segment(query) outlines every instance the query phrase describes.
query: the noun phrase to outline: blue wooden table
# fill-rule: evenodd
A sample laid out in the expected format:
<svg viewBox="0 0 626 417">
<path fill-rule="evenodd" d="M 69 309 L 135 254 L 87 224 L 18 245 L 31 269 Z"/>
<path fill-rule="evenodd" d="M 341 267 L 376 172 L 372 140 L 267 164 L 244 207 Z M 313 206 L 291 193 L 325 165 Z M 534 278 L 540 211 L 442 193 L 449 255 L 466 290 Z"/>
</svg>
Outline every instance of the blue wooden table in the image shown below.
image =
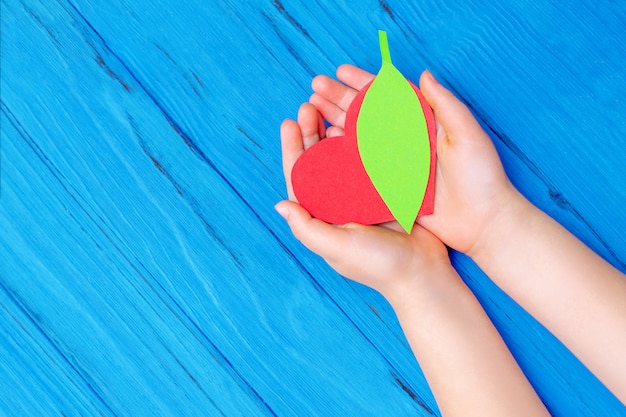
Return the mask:
<svg viewBox="0 0 626 417">
<path fill-rule="evenodd" d="M 377 29 L 387 29 L 396 66 L 413 80 L 427 67 L 471 107 L 494 141 L 513 182 L 530 199 L 622 271 L 626 271 L 626 167 L 626 5 L 613 1 L 554 2 L 477 0 L 332 2 L 121 0 L 2 0 L 0 209 L 0 414 L 15 416 L 61 415 L 372 416 L 437 415 L 438 409 L 389 305 L 374 292 L 339 276 L 295 240 L 272 206 L 285 196 L 277 128 L 284 117 L 294 117 L 299 104 L 309 98 L 311 78 L 348 61 L 375 72 L 379 65 Z M 477 295 L 551 413 L 558 416 L 625 416 L 622 404 L 548 332 L 494 286 L 468 258 L 453 253 L 454 265 Z"/>
</svg>

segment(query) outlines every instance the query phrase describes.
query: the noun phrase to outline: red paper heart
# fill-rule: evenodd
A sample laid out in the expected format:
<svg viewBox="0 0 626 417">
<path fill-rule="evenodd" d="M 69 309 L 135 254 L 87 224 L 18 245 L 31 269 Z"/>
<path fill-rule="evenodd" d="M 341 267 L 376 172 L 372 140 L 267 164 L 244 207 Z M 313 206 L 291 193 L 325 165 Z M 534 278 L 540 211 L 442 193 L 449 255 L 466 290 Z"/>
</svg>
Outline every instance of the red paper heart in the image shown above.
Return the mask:
<svg viewBox="0 0 626 417">
<path fill-rule="evenodd" d="M 395 220 L 391 213 L 375 188 L 363 166 L 358 149 L 356 134 L 356 123 L 361 106 L 370 83 L 359 92 L 349 107 L 346 115 L 345 136 L 324 139 L 308 149 L 300 156 L 293 167 L 291 179 L 296 199 L 313 216 L 329 223 L 342 224 L 353 222 L 364 224 L 376 224 Z M 434 115 L 430 106 L 415 84 L 410 83 L 419 98 L 427 125 L 430 144 L 431 163 L 429 178 L 424 199 L 417 216 L 432 214 L 434 206 L 434 187 L 436 152 L 436 127 Z"/>
</svg>

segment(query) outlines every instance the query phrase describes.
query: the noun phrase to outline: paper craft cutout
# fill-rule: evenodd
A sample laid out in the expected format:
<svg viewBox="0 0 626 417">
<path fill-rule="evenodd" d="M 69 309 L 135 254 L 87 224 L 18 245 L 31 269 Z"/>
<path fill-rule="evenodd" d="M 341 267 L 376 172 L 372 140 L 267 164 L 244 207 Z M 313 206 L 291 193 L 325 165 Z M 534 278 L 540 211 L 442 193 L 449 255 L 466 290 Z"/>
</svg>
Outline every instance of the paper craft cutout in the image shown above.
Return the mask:
<svg viewBox="0 0 626 417">
<path fill-rule="evenodd" d="M 422 112 L 420 101 L 409 83 L 391 62 L 386 33 L 379 31 L 382 66 L 364 98 L 357 121 L 357 143 L 362 162 L 376 189 L 395 218 L 408 233 L 411 231 L 424 197 L 429 177 L 430 167 L 430 148 L 427 125 Z"/>
<path fill-rule="evenodd" d="M 397 105 L 394 98 L 396 87 L 389 87 L 397 82 L 397 74 L 393 74 L 394 80 L 391 84 L 382 77 L 383 70 L 387 73 L 391 64 L 385 33 L 381 33 L 381 53 L 383 57 L 383 65 L 375 80 L 363 88 L 357 95 L 347 110 L 345 126 L 345 136 L 324 139 L 304 152 L 296 162 L 292 170 L 292 184 L 297 201 L 315 217 L 330 223 L 339 224 L 354 222 L 365 224 L 375 224 L 397 220 L 381 196 L 363 162 L 358 135 L 370 135 L 367 131 L 372 122 L 367 121 L 363 125 L 360 120 L 365 105 L 373 107 L 366 110 L 367 117 L 379 117 L 380 111 L 373 111 L 377 101 L 386 100 L 389 109 L 394 109 Z M 426 100 L 416 86 L 402 77 L 411 90 L 401 87 L 404 91 L 404 100 L 409 101 L 407 91 L 413 94 L 412 110 L 408 111 L 402 108 L 394 110 L 382 110 L 397 124 L 407 123 L 418 126 L 418 133 L 411 138 L 410 131 L 400 130 L 410 137 L 401 139 L 411 151 L 391 143 L 397 139 L 386 131 L 375 143 L 365 143 L 365 152 L 375 156 L 385 152 L 385 148 L 398 149 L 401 154 L 400 159 L 396 159 L 397 153 L 388 152 L 390 168 L 382 168 L 385 186 L 403 183 L 402 187 L 411 188 L 408 193 L 417 195 L 410 182 L 411 178 L 399 177 L 391 178 L 386 171 L 404 172 L 395 166 L 414 158 L 406 153 L 420 149 L 419 164 L 424 163 L 413 175 L 427 177 L 424 192 L 423 185 L 421 195 L 412 197 L 412 204 L 404 204 L 402 195 L 393 196 L 391 204 L 396 212 L 400 211 L 403 220 L 400 224 L 410 234 L 416 216 L 432 214 L 434 207 L 434 188 L 436 145 L 436 126 L 433 112 Z M 369 98 L 370 91 L 379 78 L 388 98 Z M 381 176 L 380 167 L 374 167 L 375 176 Z M 419 211 L 415 212 L 416 200 L 420 200 Z M 422 142 L 420 146 L 412 145 L 411 140 Z M 402 114 L 403 120 L 399 119 L 398 114 Z"/>
</svg>

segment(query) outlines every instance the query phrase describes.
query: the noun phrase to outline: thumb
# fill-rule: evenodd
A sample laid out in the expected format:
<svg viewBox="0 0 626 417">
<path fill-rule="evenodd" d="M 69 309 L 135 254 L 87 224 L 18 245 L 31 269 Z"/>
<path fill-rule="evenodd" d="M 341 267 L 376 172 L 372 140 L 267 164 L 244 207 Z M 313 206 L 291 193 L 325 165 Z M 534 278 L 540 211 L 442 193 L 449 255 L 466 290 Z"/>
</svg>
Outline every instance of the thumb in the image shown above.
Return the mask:
<svg viewBox="0 0 626 417">
<path fill-rule="evenodd" d="M 468 108 L 449 91 L 436 80 L 429 70 L 425 70 L 420 77 L 420 89 L 433 109 L 435 116 L 447 134 L 449 140 L 453 142 L 467 138 L 471 138 L 478 134 L 483 135 L 484 131 L 478 123 Z"/>
<path fill-rule="evenodd" d="M 276 211 L 286 220 L 294 236 L 309 249 L 326 259 L 331 258 L 336 254 L 341 252 L 341 248 L 346 246 L 348 237 L 345 229 L 331 225 L 313 217 L 302 207 L 298 204 L 292 201 L 285 200 L 278 203 L 275 207 Z"/>
</svg>

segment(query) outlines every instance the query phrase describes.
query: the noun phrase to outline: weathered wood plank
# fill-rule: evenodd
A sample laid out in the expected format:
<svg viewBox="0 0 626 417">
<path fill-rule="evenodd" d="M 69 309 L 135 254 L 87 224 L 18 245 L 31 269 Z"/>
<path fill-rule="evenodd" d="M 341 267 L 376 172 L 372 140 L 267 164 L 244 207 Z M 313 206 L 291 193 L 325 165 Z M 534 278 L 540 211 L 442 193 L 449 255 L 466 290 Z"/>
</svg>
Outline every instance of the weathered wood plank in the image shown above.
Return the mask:
<svg viewBox="0 0 626 417">
<path fill-rule="evenodd" d="M 36 312 L 34 322 L 64 343 L 58 347 L 69 360 L 63 368 L 85 368 L 83 376 L 112 413 L 144 414 L 148 407 L 168 414 L 175 410 L 190 414 L 213 409 L 225 414 L 288 414 L 308 410 L 314 415 L 350 404 L 350 408 L 402 412 L 422 409 L 399 385 L 402 371 L 390 373 L 388 360 L 365 339 L 312 276 L 294 281 L 302 272 L 297 260 L 285 256 L 284 250 L 234 188 L 186 138 L 184 134 L 101 43 L 81 26 L 71 31 L 50 21 L 44 31 L 33 17 L 31 30 L 20 37 L 36 58 L 39 82 L 17 85 L 2 111 L 15 131 L 6 150 L 10 162 L 6 181 L 12 193 L 5 193 L 6 243 L 16 244 L 24 230 L 43 239 L 28 240 L 13 257 L 8 255 L 2 277 L 7 289 Z M 49 51 L 77 50 L 65 61 Z M 161 367 L 171 368 L 171 382 L 158 372 Z M 46 34 L 58 32 L 59 47 Z M 35 263 L 29 267 L 15 262 L 25 258 Z M 22 62 L 14 62 L 13 75 L 24 67 Z M 253 235 L 257 245 L 240 246 Z M 79 312 L 64 307 L 68 297 Z M 276 269 L 276 259 L 285 259 L 280 271 Z M 16 395 L 28 387 L 15 385 Z M 382 384 L 367 383 L 382 376 Z M 355 391 L 348 381 L 364 387 Z M 272 284 L 258 285 L 261 278 Z"/>
<path fill-rule="evenodd" d="M 340 278 L 294 241 L 271 206 L 284 195 L 277 136 L 277 125 L 308 97 L 310 77 L 346 61 L 377 69 L 376 28 L 389 30 L 395 62 L 405 73 L 414 75 L 427 66 L 468 102 L 494 138 L 512 180 L 529 197 L 618 267 L 626 269 L 625 218 L 619 215 L 626 199 L 626 183 L 620 155 L 626 133 L 624 9 L 618 5 L 581 3 L 572 8 L 517 0 L 514 5 L 449 1 L 444 4 L 366 1 L 355 7 L 346 2 L 285 4 L 275 1 L 247 5 L 212 2 L 110 2 L 96 6 L 82 1 L 2 3 L 2 196 L 0 202 L 0 297 L 2 332 L 8 336 L 1 344 L 0 372 L 11 385 L 0 393 L 0 406 L 9 413 L 50 414 L 318 415 L 341 414 L 388 415 L 429 415 L 436 407 L 388 305 L 375 293 Z M 549 334 L 495 288 L 468 259 L 455 255 L 455 263 L 485 306 L 539 393 L 555 415 L 612 415 L 622 409 L 620 403 Z"/>
</svg>

